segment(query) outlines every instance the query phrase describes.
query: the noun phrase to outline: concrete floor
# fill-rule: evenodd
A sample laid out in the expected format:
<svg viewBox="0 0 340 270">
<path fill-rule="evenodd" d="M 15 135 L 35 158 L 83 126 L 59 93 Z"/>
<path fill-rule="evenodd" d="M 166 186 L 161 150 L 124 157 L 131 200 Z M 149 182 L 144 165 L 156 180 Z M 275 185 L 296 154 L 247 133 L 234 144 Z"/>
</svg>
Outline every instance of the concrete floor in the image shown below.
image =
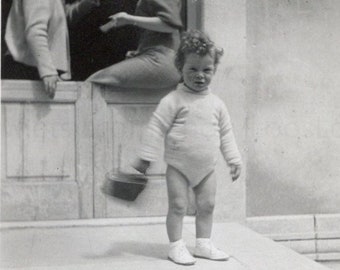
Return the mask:
<svg viewBox="0 0 340 270">
<path fill-rule="evenodd" d="M 321 262 L 321 264 L 329 268 L 329 269 L 336 270 L 340 270 L 340 261 L 332 261 L 328 262 Z"/>
<path fill-rule="evenodd" d="M 35 270 L 49 270 L 54 269 L 58 270 L 121 269 L 149 269 L 179 269 L 184 268 L 167 260 L 168 242 L 164 224 L 155 224 L 151 225 L 99 226 L 52 227 L 18 228 L 1 228 L 1 256 L 0 269 Z M 217 246 L 232 255 L 231 260 L 224 262 L 215 262 L 199 258 L 194 266 L 184 267 L 190 269 L 229 270 L 290 270 L 294 269 L 305 270 L 324 270 L 329 269 L 290 250 L 238 224 L 232 223 L 219 223 L 214 225 L 213 240 Z M 194 224 L 184 224 L 184 239 L 187 243 L 189 250 L 193 250 L 195 241 Z"/>
</svg>

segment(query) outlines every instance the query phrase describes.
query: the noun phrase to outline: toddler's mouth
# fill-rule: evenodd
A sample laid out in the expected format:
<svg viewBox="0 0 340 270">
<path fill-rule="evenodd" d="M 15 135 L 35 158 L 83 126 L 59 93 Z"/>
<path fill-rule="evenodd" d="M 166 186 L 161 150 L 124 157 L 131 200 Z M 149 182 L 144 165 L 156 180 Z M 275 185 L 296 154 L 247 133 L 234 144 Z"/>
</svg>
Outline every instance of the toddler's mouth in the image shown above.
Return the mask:
<svg viewBox="0 0 340 270">
<path fill-rule="evenodd" d="M 202 81 L 198 81 L 194 83 L 197 85 L 204 85 L 204 82 Z"/>
</svg>

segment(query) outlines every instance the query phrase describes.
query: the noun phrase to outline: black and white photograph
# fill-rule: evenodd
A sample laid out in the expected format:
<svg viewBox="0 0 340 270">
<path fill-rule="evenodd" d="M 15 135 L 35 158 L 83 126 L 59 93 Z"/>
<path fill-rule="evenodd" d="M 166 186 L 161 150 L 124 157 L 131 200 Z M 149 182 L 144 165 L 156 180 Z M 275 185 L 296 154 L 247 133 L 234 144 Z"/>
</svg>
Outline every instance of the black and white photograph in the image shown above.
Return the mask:
<svg viewBox="0 0 340 270">
<path fill-rule="evenodd" d="M 0 192 L 0 270 L 168 270 L 177 269 L 222 270 L 340 270 L 340 0 L 1 0 L 1 169 Z"/>
</svg>

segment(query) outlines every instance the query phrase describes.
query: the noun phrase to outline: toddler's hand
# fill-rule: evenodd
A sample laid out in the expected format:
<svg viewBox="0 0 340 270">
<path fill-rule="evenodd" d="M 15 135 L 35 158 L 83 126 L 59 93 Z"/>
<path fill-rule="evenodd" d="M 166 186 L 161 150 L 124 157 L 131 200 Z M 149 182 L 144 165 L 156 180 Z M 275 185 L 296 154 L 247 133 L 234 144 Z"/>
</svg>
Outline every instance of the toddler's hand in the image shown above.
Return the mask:
<svg viewBox="0 0 340 270">
<path fill-rule="evenodd" d="M 137 159 L 132 165 L 133 168 L 140 172 L 144 174 L 146 174 L 146 172 L 150 165 L 150 161 L 143 160 L 141 159 Z"/>
<path fill-rule="evenodd" d="M 236 165 L 232 164 L 231 166 L 230 164 L 230 173 L 232 177 L 232 180 L 233 182 L 237 180 L 239 177 L 241 173 L 241 165 Z"/>
</svg>

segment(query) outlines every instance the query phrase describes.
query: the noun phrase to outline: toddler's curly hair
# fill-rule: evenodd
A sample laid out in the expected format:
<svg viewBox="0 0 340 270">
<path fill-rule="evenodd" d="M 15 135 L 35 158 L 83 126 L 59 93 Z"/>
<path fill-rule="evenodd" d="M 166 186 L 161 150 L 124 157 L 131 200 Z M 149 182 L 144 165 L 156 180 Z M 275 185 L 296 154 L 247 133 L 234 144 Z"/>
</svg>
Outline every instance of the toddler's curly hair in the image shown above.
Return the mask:
<svg viewBox="0 0 340 270">
<path fill-rule="evenodd" d="M 193 53 L 202 56 L 209 54 L 214 58 L 214 62 L 215 68 L 218 64 L 223 54 L 223 49 L 215 46 L 215 45 L 206 34 L 198 30 L 188 30 L 187 32 L 183 32 L 181 36 L 181 40 L 180 45 L 177 52 L 175 60 L 175 65 L 179 71 L 182 71 L 185 62 L 185 58 L 187 54 Z"/>
</svg>

